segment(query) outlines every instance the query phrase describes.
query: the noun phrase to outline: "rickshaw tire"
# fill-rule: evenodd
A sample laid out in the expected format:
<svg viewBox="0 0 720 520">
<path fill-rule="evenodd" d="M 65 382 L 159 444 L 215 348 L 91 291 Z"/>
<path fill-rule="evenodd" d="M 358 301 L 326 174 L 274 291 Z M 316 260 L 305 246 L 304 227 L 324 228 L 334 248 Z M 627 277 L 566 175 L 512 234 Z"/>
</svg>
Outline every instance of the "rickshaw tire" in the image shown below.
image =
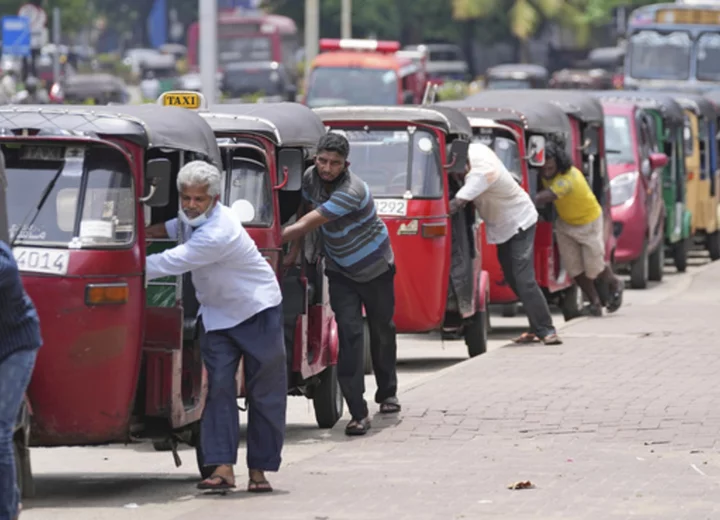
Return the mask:
<svg viewBox="0 0 720 520">
<path fill-rule="evenodd" d="M 468 351 L 469 358 L 472 358 L 486 353 L 487 349 L 489 323 L 487 311 L 482 311 L 476 312 L 469 321 L 463 328 L 464 338 Z"/>
<path fill-rule="evenodd" d="M 647 240 L 643 244 L 641 255 L 632 263 L 630 271 L 630 285 L 632 289 L 645 289 L 647 286 L 649 275 L 649 257 L 647 247 Z"/>
<path fill-rule="evenodd" d="M 167 438 L 165 439 L 155 439 L 152 441 L 153 447 L 155 451 L 160 452 L 172 451 L 172 444 L 171 439 Z"/>
<path fill-rule="evenodd" d="M 318 427 L 322 429 L 331 429 L 339 421 L 343 414 L 344 408 L 344 403 L 342 394 L 337 377 L 337 365 L 329 365 L 320 375 L 320 382 L 315 390 L 313 400 L 313 406 Z"/>
<path fill-rule="evenodd" d="M 715 232 L 711 233 L 707 236 L 707 248 L 711 262 L 720 259 L 720 231 L 716 230 Z"/>
<path fill-rule="evenodd" d="M 24 445 L 22 439 L 16 437 L 13 441 L 13 447 L 16 466 L 16 474 L 17 484 L 21 498 L 26 499 L 33 498 L 35 494 L 34 484 L 29 456 L 29 451 Z"/>
<path fill-rule="evenodd" d="M 560 298 L 559 305 L 563 315 L 564 319 L 566 322 L 576 318 L 581 315 L 583 305 L 582 292 L 576 284 L 574 284 L 564 290 Z"/>
<path fill-rule="evenodd" d="M 655 251 L 650 254 L 649 259 L 648 280 L 658 282 L 662 281 L 664 273 L 665 255 L 665 251 L 664 240 L 661 240 Z"/>
<path fill-rule="evenodd" d="M 366 317 L 363 321 L 363 367 L 365 375 L 371 375 L 373 372 L 372 358 L 371 347 L 370 332 L 368 322 Z"/>
<path fill-rule="evenodd" d="M 689 239 L 685 238 L 674 244 L 673 249 L 673 253 L 674 263 L 677 271 L 682 273 L 687 270 L 687 257 L 689 246 Z"/>
</svg>

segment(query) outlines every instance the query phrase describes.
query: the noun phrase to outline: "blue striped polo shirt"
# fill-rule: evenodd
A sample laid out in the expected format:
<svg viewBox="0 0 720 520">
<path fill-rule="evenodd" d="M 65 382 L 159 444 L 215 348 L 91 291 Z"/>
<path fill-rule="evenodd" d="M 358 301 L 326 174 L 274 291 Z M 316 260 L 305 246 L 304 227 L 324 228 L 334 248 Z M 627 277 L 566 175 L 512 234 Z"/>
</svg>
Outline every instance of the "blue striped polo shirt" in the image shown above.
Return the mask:
<svg viewBox="0 0 720 520">
<path fill-rule="evenodd" d="M 354 281 L 362 283 L 372 280 L 386 272 L 394 261 L 393 254 L 386 225 L 377 215 L 374 201 L 367 184 L 348 170 L 332 184 L 325 184 L 317 174 L 314 166 L 304 172 L 302 187 L 303 199 L 314 205 L 317 211 L 330 221 L 321 226 L 327 269 L 338 272 Z"/>
</svg>

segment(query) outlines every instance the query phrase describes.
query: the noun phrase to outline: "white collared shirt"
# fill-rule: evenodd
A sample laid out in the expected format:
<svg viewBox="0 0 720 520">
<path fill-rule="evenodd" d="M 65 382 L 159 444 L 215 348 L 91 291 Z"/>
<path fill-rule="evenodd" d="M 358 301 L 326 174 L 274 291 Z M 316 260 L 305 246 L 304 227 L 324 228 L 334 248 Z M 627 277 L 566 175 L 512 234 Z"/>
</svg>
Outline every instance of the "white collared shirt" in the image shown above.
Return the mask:
<svg viewBox="0 0 720 520">
<path fill-rule="evenodd" d="M 245 321 L 261 311 L 279 305 L 282 301 L 281 291 L 276 275 L 234 213 L 226 206 L 218 204 L 204 224 L 194 229 L 183 224 L 184 237 L 190 237 L 186 242 L 164 252 L 148 256 L 146 260 L 146 271 L 148 280 L 191 273 L 205 329 L 209 331 L 229 329 Z M 166 222 L 166 229 L 169 237 L 178 238 L 178 219 Z"/>
<path fill-rule="evenodd" d="M 463 187 L 456 193 L 456 198 L 468 201 L 473 201 L 477 212 L 485 224 L 487 241 L 491 244 L 501 244 L 508 241 L 521 230 L 525 230 L 533 226 L 538 220 L 537 210 L 530 196 L 516 181 L 493 150 L 481 143 L 472 143 L 468 152 L 472 170 L 466 175 Z"/>
</svg>

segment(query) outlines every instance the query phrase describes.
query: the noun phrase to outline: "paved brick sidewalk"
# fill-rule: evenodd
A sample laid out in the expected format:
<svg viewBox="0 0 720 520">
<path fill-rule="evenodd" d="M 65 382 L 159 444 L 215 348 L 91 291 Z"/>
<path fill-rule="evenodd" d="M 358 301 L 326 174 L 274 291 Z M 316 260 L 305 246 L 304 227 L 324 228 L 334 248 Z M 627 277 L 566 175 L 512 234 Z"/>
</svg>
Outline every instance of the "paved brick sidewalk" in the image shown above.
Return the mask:
<svg viewBox="0 0 720 520">
<path fill-rule="evenodd" d="M 625 307 L 618 315 L 578 322 L 562 331 L 566 343 L 559 347 L 508 347 L 462 364 L 401 395 L 405 409 L 398 419 L 376 417 L 371 436 L 347 441 L 334 450 L 286 468 L 272 480 L 279 490 L 274 496 L 250 497 L 243 491 L 207 502 L 187 519 L 264 518 L 276 520 L 473 519 L 500 518 L 513 520 L 720 519 L 720 344 L 720 267 L 720 263 L 696 274 L 688 287 L 662 302 Z M 531 480 L 537 488 L 511 492 L 506 486 L 520 480 Z"/>
</svg>

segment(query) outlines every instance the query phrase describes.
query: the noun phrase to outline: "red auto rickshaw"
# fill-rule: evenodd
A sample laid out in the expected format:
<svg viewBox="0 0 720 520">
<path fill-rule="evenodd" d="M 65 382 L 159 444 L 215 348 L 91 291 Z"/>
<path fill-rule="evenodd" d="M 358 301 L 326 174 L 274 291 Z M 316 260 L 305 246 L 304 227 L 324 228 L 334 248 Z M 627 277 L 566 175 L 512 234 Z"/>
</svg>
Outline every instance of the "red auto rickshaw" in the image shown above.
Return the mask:
<svg viewBox="0 0 720 520">
<path fill-rule="evenodd" d="M 353 171 L 367 183 L 375 200 L 377 211 L 388 227 L 397 267 L 395 282 L 396 309 L 394 318 L 399 333 L 438 331 L 463 333 L 470 357 L 486 352 L 489 319 L 486 304 L 489 289 L 487 272 L 483 271 L 478 239 L 482 229 L 472 209 L 456 219 L 448 217 L 451 184 L 450 173 L 464 172 L 472 130 L 467 120 L 459 111 L 446 107 L 383 107 L 359 106 L 314 109 L 330 130 L 344 134 L 351 143 L 350 160 Z"/>
<path fill-rule="evenodd" d="M 503 96 L 488 96 L 488 99 L 471 97 L 465 100 L 445 102 L 441 105 L 452 106 L 459 110 L 468 118 L 473 129 L 473 141 L 488 145 L 495 151 L 519 184 L 534 198 L 538 190 L 539 176 L 538 168 L 544 164 L 544 142 L 549 136 L 558 135 L 563 137 L 569 142 L 571 127 L 568 119 L 563 111 L 551 103 L 540 101 L 528 101 L 524 96 L 511 96 L 511 102 Z M 535 241 L 535 269 L 537 281 L 549 302 L 559 305 L 566 316 L 575 315 L 582 307 L 582 294 L 562 266 L 553 230 L 554 211 L 541 212 L 537 225 Z M 483 236 L 482 245 L 483 255 L 490 277 L 490 303 L 502 305 L 504 316 L 513 316 L 516 312 L 518 297 L 506 282 L 498 259 L 496 246 L 488 244 Z M 531 91 L 522 91 L 527 95 Z"/>
</svg>

